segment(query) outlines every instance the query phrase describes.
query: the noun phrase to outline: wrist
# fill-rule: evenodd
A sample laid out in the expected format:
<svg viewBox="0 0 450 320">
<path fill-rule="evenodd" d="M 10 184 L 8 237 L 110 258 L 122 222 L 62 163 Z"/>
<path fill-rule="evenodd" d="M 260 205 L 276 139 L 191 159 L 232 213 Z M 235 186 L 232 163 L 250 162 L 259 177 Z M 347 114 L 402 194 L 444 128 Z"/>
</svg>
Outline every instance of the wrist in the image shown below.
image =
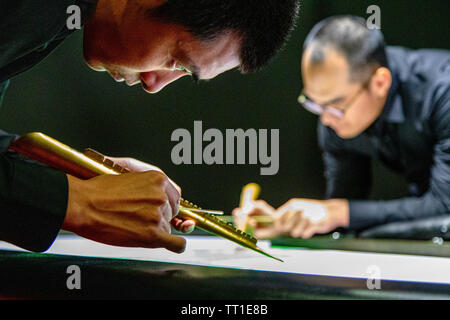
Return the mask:
<svg viewBox="0 0 450 320">
<path fill-rule="evenodd" d="M 326 201 L 326 206 L 328 214 L 332 214 L 335 221 L 337 225 L 337 227 L 348 227 L 350 222 L 349 204 L 347 199 L 330 199 Z"/>
<path fill-rule="evenodd" d="M 67 205 L 66 214 L 62 227 L 63 230 L 69 231 L 74 233 L 78 230 L 80 225 L 82 222 L 82 214 L 83 210 L 81 208 L 80 194 L 83 189 L 83 180 L 77 178 L 67 174 L 69 192 Z"/>
</svg>

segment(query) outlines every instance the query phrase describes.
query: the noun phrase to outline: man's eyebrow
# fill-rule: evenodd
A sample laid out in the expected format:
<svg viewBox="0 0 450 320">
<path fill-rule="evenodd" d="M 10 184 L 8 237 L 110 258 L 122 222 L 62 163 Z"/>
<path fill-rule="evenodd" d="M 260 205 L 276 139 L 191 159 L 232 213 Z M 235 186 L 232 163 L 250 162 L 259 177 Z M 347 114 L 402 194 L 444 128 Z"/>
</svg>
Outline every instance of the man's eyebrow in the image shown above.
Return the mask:
<svg viewBox="0 0 450 320">
<path fill-rule="evenodd" d="M 327 105 L 334 104 L 338 103 L 344 100 L 344 97 L 338 97 L 333 99 L 332 99 L 324 103 L 323 105 Z"/>
<path fill-rule="evenodd" d="M 324 106 L 332 104 L 335 104 L 340 102 L 344 100 L 345 98 L 341 96 L 342 97 L 337 97 L 330 100 L 326 102 L 319 104 L 323 106 Z M 308 96 L 310 99 L 310 95 L 305 91 L 304 91 L 307 97 Z M 318 103 L 314 100 L 311 100 L 316 103 Z"/>
</svg>

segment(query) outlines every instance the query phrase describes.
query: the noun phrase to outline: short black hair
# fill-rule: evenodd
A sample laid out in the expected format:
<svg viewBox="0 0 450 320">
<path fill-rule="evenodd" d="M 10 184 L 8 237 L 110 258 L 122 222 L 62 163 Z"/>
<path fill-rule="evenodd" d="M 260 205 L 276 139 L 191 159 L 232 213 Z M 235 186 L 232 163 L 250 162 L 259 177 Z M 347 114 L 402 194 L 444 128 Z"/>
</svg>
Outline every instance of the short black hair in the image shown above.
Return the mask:
<svg viewBox="0 0 450 320">
<path fill-rule="evenodd" d="M 149 10 L 148 14 L 163 21 L 184 26 L 193 36 L 202 41 L 212 40 L 228 31 L 237 32 L 241 39 L 240 61 L 241 59 L 240 72 L 245 73 L 257 71 L 267 64 L 276 53 L 283 47 L 295 25 L 300 7 L 300 0 L 170 0 L 157 7 Z"/>
<path fill-rule="evenodd" d="M 324 48 L 331 47 L 344 55 L 349 65 L 351 80 L 356 81 L 364 81 L 377 67 L 388 67 L 388 63 L 386 55 L 386 46 L 382 32 L 378 29 L 369 29 L 364 19 L 360 17 L 346 15 L 329 17 L 315 25 L 308 35 L 303 46 L 304 50 L 310 47 L 312 51 L 310 61 L 317 64 L 321 63 L 325 59 Z"/>
</svg>

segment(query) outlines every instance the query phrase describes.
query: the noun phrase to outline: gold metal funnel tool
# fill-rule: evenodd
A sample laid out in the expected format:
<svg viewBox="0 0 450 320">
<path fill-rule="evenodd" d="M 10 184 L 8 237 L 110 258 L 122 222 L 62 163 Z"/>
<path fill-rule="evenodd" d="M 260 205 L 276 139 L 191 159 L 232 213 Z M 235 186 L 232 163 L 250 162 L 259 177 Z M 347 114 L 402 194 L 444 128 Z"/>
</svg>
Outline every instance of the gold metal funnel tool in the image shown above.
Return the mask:
<svg viewBox="0 0 450 320">
<path fill-rule="evenodd" d="M 116 175 L 129 172 L 129 170 L 120 166 L 101 154 L 91 149 L 86 149 L 85 154 L 81 153 L 42 133 L 36 132 L 26 134 L 22 136 L 10 145 L 10 149 L 23 155 L 66 173 L 82 179 L 89 179 L 102 174 L 112 174 Z M 194 221 L 197 227 L 205 231 L 224 238 L 269 257 L 280 260 L 266 253 L 256 245 L 257 239 L 250 235 L 234 227 L 232 223 L 224 222 L 215 215 L 223 213 L 215 210 L 203 210 L 197 206 L 182 198 L 180 202 L 180 208 L 177 217 L 184 219 L 189 219 Z"/>
</svg>

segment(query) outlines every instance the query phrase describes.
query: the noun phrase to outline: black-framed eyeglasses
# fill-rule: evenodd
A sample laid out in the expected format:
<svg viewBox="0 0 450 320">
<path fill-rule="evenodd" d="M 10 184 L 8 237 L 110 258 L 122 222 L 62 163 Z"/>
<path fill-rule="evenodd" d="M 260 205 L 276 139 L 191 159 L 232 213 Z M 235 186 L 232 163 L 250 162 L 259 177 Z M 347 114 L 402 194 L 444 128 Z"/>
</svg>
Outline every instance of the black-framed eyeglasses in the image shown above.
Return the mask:
<svg viewBox="0 0 450 320">
<path fill-rule="evenodd" d="M 300 105 L 308 111 L 312 113 L 320 116 L 326 111 L 338 118 L 343 118 L 346 112 L 354 103 L 362 93 L 368 86 L 373 75 L 373 72 L 368 80 L 364 82 L 362 86 L 352 97 L 346 104 L 343 109 L 332 106 L 325 105 L 320 105 L 316 103 L 306 95 L 303 91 L 300 95 L 297 100 Z"/>
</svg>

